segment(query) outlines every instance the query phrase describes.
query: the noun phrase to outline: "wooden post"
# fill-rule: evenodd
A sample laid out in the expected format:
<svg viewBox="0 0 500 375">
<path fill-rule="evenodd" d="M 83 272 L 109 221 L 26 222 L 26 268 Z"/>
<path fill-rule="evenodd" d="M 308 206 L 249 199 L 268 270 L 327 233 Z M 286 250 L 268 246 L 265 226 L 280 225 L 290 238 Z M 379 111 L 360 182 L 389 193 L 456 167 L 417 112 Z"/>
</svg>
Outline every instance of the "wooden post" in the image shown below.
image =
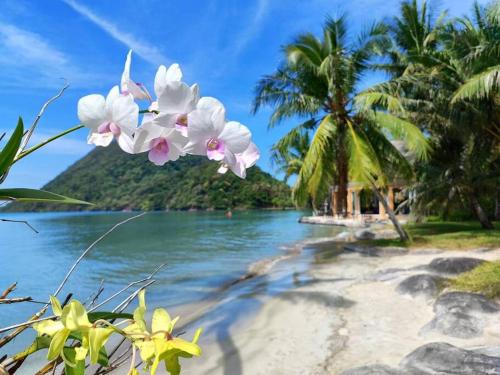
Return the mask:
<svg viewBox="0 0 500 375">
<path fill-rule="evenodd" d="M 358 190 L 354 192 L 354 215 L 357 216 L 361 214 L 361 209 L 360 194 L 361 190 Z"/>
<path fill-rule="evenodd" d="M 352 216 L 353 211 L 352 209 L 353 203 L 352 190 L 348 188 L 347 193 L 347 217 Z"/>
</svg>

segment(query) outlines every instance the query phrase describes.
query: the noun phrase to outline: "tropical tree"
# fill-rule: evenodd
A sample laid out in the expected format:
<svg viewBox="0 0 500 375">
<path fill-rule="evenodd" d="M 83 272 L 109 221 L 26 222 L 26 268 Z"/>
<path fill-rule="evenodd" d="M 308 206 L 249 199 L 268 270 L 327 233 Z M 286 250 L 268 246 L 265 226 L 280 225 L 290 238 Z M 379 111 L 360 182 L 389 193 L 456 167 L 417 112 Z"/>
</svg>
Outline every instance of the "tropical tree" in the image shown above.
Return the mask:
<svg viewBox="0 0 500 375">
<path fill-rule="evenodd" d="M 390 47 L 383 54 L 387 59 L 379 67 L 391 73 L 392 80 L 366 90 L 357 98 L 364 104 L 373 108 L 382 108 L 393 114 L 407 118 L 428 134 L 434 146 L 430 161 L 419 166 L 416 207 L 437 210 L 446 213 L 452 205 L 458 204 L 463 207 L 469 207 L 484 228 L 493 228 L 481 204 L 481 195 L 492 194 L 491 187 L 498 184 L 499 145 L 500 131 L 499 125 L 498 66 L 500 51 L 499 3 L 495 2 L 485 8 L 475 5 L 472 19 L 466 17 L 445 22 L 443 14 L 438 18 L 428 13 L 426 1 L 419 6 L 416 0 L 402 2 L 401 14 L 389 24 Z"/>
<path fill-rule="evenodd" d="M 311 135 L 310 146 L 302 161 L 294 189 L 294 198 L 298 204 L 304 204 L 311 197 L 317 199 L 326 193 L 332 184 L 338 187 L 338 214 L 346 215 L 347 209 L 347 186 L 349 180 L 365 183 L 373 188 L 386 208 L 402 239 L 408 239 L 407 234 L 400 225 L 379 189 L 383 188 L 391 174 L 411 175 L 411 167 L 408 161 L 390 141 L 401 138 L 420 159 L 427 153 L 427 143 L 421 132 L 411 123 L 400 117 L 396 117 L 389 113 L 366 110 L 355 105 L 355 99 L 363 75 L 370 67 L 370 59 L 374 50 L 385 46 L 387 28 L 382 24 L 376 24 L 356 38 L 349 38 L 345 16 L 337 19 L 328 18 L 323 26 L 322 39 L 310 33 L 300 35 L 290 44 L 284 47 L 284 59 L 277 71 L 262 78 L 257 84 L 254 105 L 255 112 L 265 105 L 273 106 L 273 110 L 269 123 L 270 128 L 287 119 L 304 120 L 291 133 L 307 130 Z"/>
</svg>

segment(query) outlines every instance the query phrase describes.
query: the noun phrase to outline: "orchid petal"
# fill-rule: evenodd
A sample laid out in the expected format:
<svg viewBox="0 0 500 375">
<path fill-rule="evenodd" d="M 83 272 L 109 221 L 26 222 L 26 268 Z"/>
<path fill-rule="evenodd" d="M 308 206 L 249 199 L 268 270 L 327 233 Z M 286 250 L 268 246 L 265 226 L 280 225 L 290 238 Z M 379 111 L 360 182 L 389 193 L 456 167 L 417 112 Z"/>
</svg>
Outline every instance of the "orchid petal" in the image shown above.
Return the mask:
<svg viewBox="0 0 500 375">
<path fill-rule="evenodd" d="M 91 131 L 88 136 L 87 141 L 88 144 L 95 144 L 93 145 L 98 146 L 107 147 L 113 141 L 114 137 L 112 133 L 105 133 L 101 134 L 96 132 Z"/>
<path fill-rule="evenodd" d="M 223 105 L 220 101 L 215 98 L 211 97 L 202 97 L 198 102 L 196 107 L 198 110 L 205 111 L 210 113 L 210 118 L 213 123 L 214 133 L 214 137 L 218 136 L 222 131 L 225 125 L 225 117 L 226 113 L 225 109 Z"/>
<path fill-rule="evenodd" d="M 90 358 L 91 364 L 96 364 L 98 360 L 99 356 L 99 352 L 104 345 L 105 345 L 110 335 L 115 331 L 111 328 L 92 328 L 89 332 L 89 336 Z"/>
<path fill-rule="evenodd" d="M 200 143 L 188 142 L 184 148 L 183 151 L 186 153 L 193 155 L 206 155 L 206 144 L 204 143 Z"/>
<path fill-rule="evenodd" d="M 123 73 L 121 79 L 121 93 L 128 93 L 132 94 L 134 98 L 139 99 L 151 99 L 148 93 L 130 78 L 130 72 L 131 58 L 132 50 L 130 50 L 127 55 Z"/>
<path fill-rule="evenodd" d="M 105 121 L 106 117 L 106 103 L 105 98 L 101 95 L 93 94 L 82 97 L 78 102 L 77 111 L 79 120 L 88 128 L 95 129 Z"/>
<path fill-rule="evenodd" d="M 158 98 L 158 107 L 160 112 L 172 114 L 185 114 L 190 112 L 195 109 L 197 100 L 198 98 L 194 96 L 189 86 L 182 82 L 173 81 L 167 83 L 162 93 Z"/>
<path fill-rule="evenodd" d="M 246 126 L 234 121 L 229 121 L 231 122 L 227 122 L 224 128 L 219 137 L 220 139 L 224 141 L 225 146 L 232 152 L 236 154 L 241 153 L 247 149 L 250 143 L 251 139 L 251 134 L 249 130 Z"/>
<path fill-rule="evenodd" d="M 119 126 L 122 131 L 131 136 L 136 129 L 138 122 L 139 109 L 138 105 L 134 101 L 132 95 L 122 95 L 114 101 L 112 109 L 112 122 Z"/>
<path fill-rule="evenodd" d="M 152 332 L 154 333 L 160 331 L 167 331 L 170 325 L 171 319 L 170 315 L 168 313 L 165 309 L 161 308 L 158 308 L 154 310 L 154 311 L 152 319 Z"/>
<path fill-rule="evenodd" d="M 72 331 L 76 331 L 85 328 L 89 328 L 91 325 L 88 319 L 87 313 L 85 309 L 81 303 L 76 300 L 71 300 L 63 309 L 61 317 L 62 322 L 66 328 Z"/>
<path fill-rule="evenodd" d="M 48 352 L 47 357 L 49 361 L 56 359 L 61 353 L 64 347 L 64 345 L 71 331 L 72 330 L 68 329 L 64 328 L 56 333 L 52 338 Z"/>
<path fill-rule="evenodd" d="M 120 92 L 119 88 L 116 84 L 109 92 L 106 98 L 106 112 L 108 117 L 111 117 L 112 113 L 113 104 L 116 99 L 120 97 Z"/>
</svg>

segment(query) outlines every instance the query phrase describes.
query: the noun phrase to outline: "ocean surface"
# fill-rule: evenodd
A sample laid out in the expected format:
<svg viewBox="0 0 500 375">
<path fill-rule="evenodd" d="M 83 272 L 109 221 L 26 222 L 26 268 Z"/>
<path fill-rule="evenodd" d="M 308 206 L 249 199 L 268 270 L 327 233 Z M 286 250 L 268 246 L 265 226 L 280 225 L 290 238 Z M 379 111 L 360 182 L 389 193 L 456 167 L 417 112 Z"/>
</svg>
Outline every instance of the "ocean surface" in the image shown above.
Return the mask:
<svg viewBox="0 0 500 375">
<path fill-rule="evenodd" d="M 230 286 L 236 280 L 247 274 L 250 269 L 261 268 L 289 255 L 299 244 L 313 238 L 334 236 L 341 230 L 337 227 L 299 224 L 298 219 L 303 213 L 296 211 L 235 211 L 231 220 L 222 212 L 166 212 L 150 213 L 118 228 L 96 246 L 82 262 L 71 277 L 60 295 L 61 300 L 71 291 L 77 299 L 83 301 L 96 292 L 102 282 L 104 287 L 101 300 L 130 283 L 148 276 L 158 265 L 165 263 L 165 267 L 155 276 L 156 283 L 148 288 L 147 299 L 149 305 L 176 309 L 180 306 L 199 306 L 204 301 L 236 301 L 210 311 L 231 316 L 242 310 L 249 311 L 243 297 L 260 290 L 262 295 L 285 289 L 293 278 L 283 275 L 291 270 L 285 262 L 274 275 L 273 285 L 262 292 L 263 279 L 252 282 L 243 282 Z M 2 263 L 0 274 L 0 291 L 15 281 L 19 283 L 11 297 L 31 296 L 34 300 L 45 301 L 61 281 L 69 268 L 87 246 L 118 222 L 134 215 L 134 213 L 107 213 L 29 213 L 1 214 L 0 218 L 26 220 L 40 233 L 35 233 L 25 225 L 20 223 L 0 222 L 0 252 Z M 23 321 L 41 306 L 33 303 L 0 305 L 0 327 Z M 11 345 L 9 352 L 21 349 L 30 341 L 30 334 L 26 334 Z M 303 265 L 311 260 L 305 259 Z M 204 317 L 211 316 L 209 311 Z"/>
</svg>

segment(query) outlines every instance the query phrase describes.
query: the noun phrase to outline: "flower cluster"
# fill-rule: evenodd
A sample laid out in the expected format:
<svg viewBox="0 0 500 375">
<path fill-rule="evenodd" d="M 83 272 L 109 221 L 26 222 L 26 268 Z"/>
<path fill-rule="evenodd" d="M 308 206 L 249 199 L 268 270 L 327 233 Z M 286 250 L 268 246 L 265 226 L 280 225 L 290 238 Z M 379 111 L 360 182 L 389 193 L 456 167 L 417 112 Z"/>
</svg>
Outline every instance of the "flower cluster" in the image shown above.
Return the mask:
<svg viewBox="0 0 500 375">
<path fill-rule="evenodd" d="M 135 82 L 130 78 L 131 50 L 127 56 L 120 86 L 114 86 L 106 97 L 95 94 L 82 97 L 78 103 L 78 116 L 83 125 L 90 129 L 88 143 L 98 146 L 108 146 L 115 138 L 122 151 L 133 154 L 147 152 L 150 161 L 159 166 L 188 154 L 205 156 L 220 163 L 219 173 L 224 173 L 229 169 L 242 178 L 246 178 L 246 169 L 254 165 L 260 156 L 259 150 L 251 140 L 251 134 L 248 128 L 237 121 L 227 121 L 225 108 L 220 101 L 212 97 L 200 97 L 198 84 L 189 86 L 182 81 L 182 73 L 178 64 L 174 64 L 169 67 L 160 66 L 155 76 L 154 85 L 155 101 L 144 85 Z M 140 111 L 136 101 L 145 100 L 150 103 L 147 110 Z M 144 113 L 140 125 L 139 120 L 140 113 Z"/>
<path fill-rule="evenodd" d="M 28 349 L 31 353 L 42 348 L 48 348 L 47 359 L 51 361 L 61 357 L 65 364 L 65 373 L 78 374 L 84 374 L 87 356 L 91 365 L 96 364 L 108 366 L 108 357 L 105 347 L 106 343 L 112 334 L 119 334 L 132 344 L 132 358 L 128 375 L 139 375 L 136 366 L 136 350 L 138 350 L 145 369 L 149 371 L 150 375 L 155 375 L 159 364 L 163 361 L 167 371 L 172 375 L 180 375 L 180 367 L 179 358 L 188 358 L 201 355 L 201 350 L 197 343 L 201 333 L 201 329 L 196 330 L 192 342 L 173 335 L 173 329 L 179 317 L 171 319 L 167 311 L 161 308 L 154 309 L 150 326 L 145 321 L 146 306 L 144 289 L 139 294 L 139 305 L 134 311 L 133 315 L 120 313 L 97 312 L 93 313 L 87 312 L 84 306 L 77 300 L 71 300 L 64 308 L 56 297 L 50 296 L 52 309 L 56 319 L 42 321 L 34 324 L 33 328 L 37 331 L 39 339 L 46 339 L 50 341 L 35 341 L 35 346 Z M 113 324 L 109 322 L 125 316 L 126 320 Z M 129 323 L 123 330 L 117 327 L 123 323 Z"/>
</svg>

